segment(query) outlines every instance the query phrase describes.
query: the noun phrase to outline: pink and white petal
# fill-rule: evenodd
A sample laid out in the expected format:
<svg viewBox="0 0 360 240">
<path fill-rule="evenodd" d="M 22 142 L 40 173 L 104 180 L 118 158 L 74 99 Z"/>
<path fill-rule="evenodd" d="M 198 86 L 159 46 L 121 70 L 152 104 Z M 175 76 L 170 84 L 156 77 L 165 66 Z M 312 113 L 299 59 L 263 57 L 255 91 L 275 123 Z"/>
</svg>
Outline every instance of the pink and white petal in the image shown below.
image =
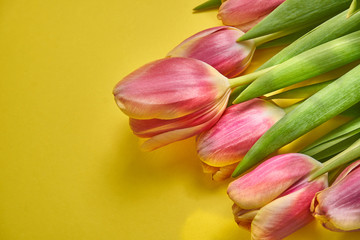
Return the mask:
<svg viewBox="0 0 360 240">
<path fill-rule="evenodd" d="M 235 27 L 239 29 L 242 30 L 240 31 L 246 32 L 248 31 L 261 21 L 268 15 L 263 15 L 258 18 L 253 20 L 246 23 L 240 24 Z"/>
<path fill-rule="evenodd" d="M 197 135 L 206 130 L 210 128 L 218 121 L 226 107 L 228 98 L 230 91 L 226 95 L 226 101 L 222 101 L 217 110 L 211 119 L 208 121 L 199 125 L 187 128 L 178 129 L 160 134 L 153 137 L 149 139 L 142 144 L 141 149 L 145 151 L 151 151 L 174 142 L 178 141 Z"/>
<path fill-rule="evenodd" d="M 193 38 L 185 43 L 180 45 L 170 52 L 169 56 L 194 58 L 205 62 L 217 69 L 219 72 L 228 77 L 234 77 L 238 75 L 247 68 L 255 51 L 255 44 L 252 40 L 239 43 L 235 41 L 244 34 L 242 31 L 236 28 L 227 26 L 225 27 L 219 28 L 207 35 L 202 35 L 201 38 Z"/>
<path fill-rule="evenodd" d="M 219 101 L 213 102 L 198 111 L 182 117 L 178 118 L 165 120 L 166 119 L 136 119 L 130 118 L 129 122 L 130 126 L 133 131 L 135 135 L 145 138 L 149 138 L 162 133 L 179 129 L 186 128 L 198 125 L 208 121 L 213 117 L 214 111 L 218 111 L 219 105 L 221 105 L 223 101 L 227 101 L 228 96 L 225 94 L 223 98 Z"/>
<path fill-rule="evenodd" d="M 167 54 L 167 57 L 182 57 L 180 56 L 186 57 L 190 50 L 192 49 L 188 48 L 191 46 L 200 39 L 211 34 L 220 30 L 232 28 L 228 26 L 216 26 L 218 27 L 209 28 L 199 32 L 186 39 L 178 45 L 172 50 Z"/>
<path fill-rule="evenodd" d="M 252 99 L 252 100 L 237 104 L 227 108 L 220 120 L 209 130 L 200 135 L 197 141 L 198 154 L 201 160 L 211 166 L 220 167 L 226 166 L 240 161 L 243 157 L 258 139 L 277 121 L 285 114 L 282 109 L 272 104 L 260 99 Z"/>
<path fill-rule="evenodd" d="M 252 222 L 251 229 L 252 240 L 273 240 L 282 239 L 304 226 L 313 220 L 310 210 L 310 204 L 312 199 L 317 192 L 325 188 L 327 184 L 327 176 L 323 176 L 315 181 L 311 182 L 304 181 L 301 188 L 275 200 L 260 209 Z"/>
<path fill-rule="evenodd" d="M 354 162 L 345 168 L 341 173 L 336 179 L 333 184 L 333 185 L 340 181 L 344 178 L 352 171 L 360 166 L 360 160 L 358 160 Z"/>
<path fill-rule="evenodd" d="M 295 183 L 303 178 L 313 170 L 321 166 L 321 163 L 306 155 L 297 153 L 286 154 L 278 155 L 269 159 L 262 163 L 252 171 L 244 175 L 231 183 L 228 188 L 228 195 L 238 206 L 244 209 L 248 209 L 261 208 L 275 199 L 283 193 Z"/>
<path fill-rule="evenodd" d="M 246 41 L 239 43 L 236 42 L 237 39 L 245 33 L 235 28 L 231 29 L 226 29 L 220 30 L 216 32 L 211 35 L 204 37 L 202 39 L 192 46 L 191 51 L 189 51 L 187 57 L 195 58 L 203 61 L 216 68 L 219 72 L 228 77 L 233 77 L 237 76 L 247 68 L 250 63 L 252 58 L 255 51 L 255 42 L 252 40 Z"/>
<path fill-rule="evenodd" d="M 346 174 L 330 187 L 318 193 L 312 203 L 311 209 L 315 217 L 322 222 L 323 225 L 333 231 L 352 231 L 360 229 L 360 169 L 357 161 L 351 165 L 344 171 Z"/>
<path fill-rule="evenodd" d="M 238 76 L 245 71 L 250 64 L 256 49 L 254 40 L 248 40 L 237 44 L 241 44 L 243 49 L 240 50 L 242 51 L 238 51 L 238 54 L 234 54 L 234 55 L 225 59 L 223 63 L 219 64 L 219 70 L 221 73 L 229 78 L 233 78 L 237 76 Z M 229 64 L 236 61 L 236 65 L 232 64 Z M 233 48 L 235 48 L 234 45 Z M 220 69 L 223 68 L 223 70 Z"/>
<path fill-rule="evenodd" d="M 246 0 L 227 0 L 220 6 L 219 11 L 218 17 L 223 23 L 225 25 L 235 26 L 249 22 L 259 18 L 261 16 L 267 15 L 272 11 L 285 0 L 254 0 L 250 1 Z"/>
<path fill-rule="evenodd" d="M 127 76 L 115 86 L 114 93 L 116 101 L 119 107 L 124 113 L 133 118 L 142 119 L 149 119 L 154 118 L 169 119 L 181 117 L 196 111 L 211 102 L 222 97 L 229 88 L 228 80 L 215 69 L 209 65 L 199 60 L 187 58 L 165 58 L 148 64 L 140 68 Z"/>
</svg>

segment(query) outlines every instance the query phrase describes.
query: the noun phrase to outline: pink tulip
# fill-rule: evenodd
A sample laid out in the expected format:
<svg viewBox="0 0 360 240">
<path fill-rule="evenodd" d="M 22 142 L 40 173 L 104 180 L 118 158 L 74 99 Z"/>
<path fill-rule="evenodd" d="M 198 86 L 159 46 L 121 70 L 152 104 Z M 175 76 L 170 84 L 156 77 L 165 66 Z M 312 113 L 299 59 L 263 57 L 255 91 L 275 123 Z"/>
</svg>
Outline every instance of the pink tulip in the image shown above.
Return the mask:
<svg viewBox="0 0 360 240">
<path fill-rule="evenodd" d="M 322 165 L 314 159 L 306 155 L 295 153 L 290 153 L 273 157 L 262 163 L 257 168 L 234 181 L 228 186 L 228 194 L 231 200 L 234 201 L 233 211 L 235 220 L 239 226 L 244 226 L 251 231 L 252 240 L 282 239 L 307 224 L 313 219 L 310 210 L 310 203 L 315 194 L 327 186 L 327 176 L 324 175 L 313 181 L 308 181 L 308 177 L 310 172 Z"/>
<path fill-rule="evenodd" d="M 227 0 L 222 3 L 219 10 L 218 17 L 222 21 L 224 25 L 235 26 L 245 32 L 249 30 L 259 22 L 271 12 L 278 6 L 286 0 Z"/>
<path fill-rule="evenodd" d="M 169 57 L 185 57 L 198 59 L 207 63 L 217 69 L 221 73 L 229 78 L 235 77 L 241 74 L 249 65 L 253 56 L 255 49 L 255 44 L 253 40 L 246 41 L 239 43 L 235 41 L 245 33 L 236 28 L 225 26 L 221 26 L 204 30 L 192 36 L 181 43 L 171 51 L 168 54 Z"/>
<path fill-rule="evenodd" d="M 325 228 L 334 231 L 353 231 L 360 230 L 360 159 L 346 168 L 338 177 L 335 181 L 332 186 L 316 194 L 311 205 L 311 210 L 316 219 L 320 221 Z"/>
<path fill-rule="evenodd" d="M 235 168 L 237 164 L 245 155 L 259 138 L 276 122 L 285 115 L 284 110 L 267 101 L 256 98 L 227 108 L 220 120 L 210 129 L 199 136 L 197 142 L 198 155 L 203 163 L 204 168 L 204 172 L 213 173 L 213 180 L 222 180 L 229 177 Z"/>
<path fill-rule="evenodd" d="M 120 109 L 130 117 L 130 125 L 136 135 L 141 137 L 150 138 L 143 145 L 144 150 L 152 150 L 170 143 L 196 135 L 209 128 L 219 119 L 226 107 L 230 91 L 230 86 L 227 78 L 222 75 L 209 65 L 199 60 L 187 58 L 167 58 L 152 62 L 138 69 L 127 76 L 115 86 L 114 91 L 115 99 Z"/>
</svg>

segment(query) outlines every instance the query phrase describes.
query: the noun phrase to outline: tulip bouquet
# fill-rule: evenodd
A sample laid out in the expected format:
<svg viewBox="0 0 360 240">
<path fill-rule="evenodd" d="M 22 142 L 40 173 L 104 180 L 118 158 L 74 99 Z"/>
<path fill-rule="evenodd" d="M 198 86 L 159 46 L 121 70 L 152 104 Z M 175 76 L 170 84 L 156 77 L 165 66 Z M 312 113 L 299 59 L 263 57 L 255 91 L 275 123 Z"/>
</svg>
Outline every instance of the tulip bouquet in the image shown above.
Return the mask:
<svg viewBox="0 0 360 240">
<path fill-rule="evenodd" d="M 116 85 L 113 92 L 117 105 L 129 118 L 130 127 L 137 136 L 148 139 L 142 144 L 142 149 L 150 151 L 177 141 L 196 136 L 197 152 L 205 173 L 210 173 L 215 181 L 241 176 L 229 184 L 228 195 L 234 203 L 233 212 L 236 223 L 250 230 L 252 239 L 282 239 L 314 219 L 318 219 L 326 228 L 336 231 L 352 231 L 360 229 L 359 161 L 360 155 L 360 64 L 360 14 L 357 0 L 258 0 L 254 1 L 242 0 L 210 0 L 194 9 L 198 11 L 219 7 L 218 17 L 225 25 L 204 30 L 186 39 L 173 49 L 163 58 L 144 65 L 127 76 Z M 298 152 L 277 155 L 277 150 L 339 114 L 348 116 L 351 120 Z M 273 46 L 279 44 L 289 44 L 252 73 L 240 76 L 250 64 L 256 49 L 262 46 Z M 345 74 L 339 71 L 336 78 L 328 81 L 297 87 L 293 85 L 344 66 L 348 67 Z M 274 99 L 300 99 L 301 101 L 286 108 L 276 105 Z M 280 90 L 289 86 L 290 90 Z"/>
</svg>

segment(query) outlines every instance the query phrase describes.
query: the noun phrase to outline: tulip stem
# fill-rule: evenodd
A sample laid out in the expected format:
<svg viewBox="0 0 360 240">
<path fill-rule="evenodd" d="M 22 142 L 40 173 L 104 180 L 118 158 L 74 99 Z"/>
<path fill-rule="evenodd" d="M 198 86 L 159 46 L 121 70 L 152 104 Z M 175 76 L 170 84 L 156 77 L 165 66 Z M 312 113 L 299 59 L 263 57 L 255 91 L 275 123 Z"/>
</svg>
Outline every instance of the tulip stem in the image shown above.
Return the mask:
<svg viewBox="0 0 360 240">
<path fill-rule="evenodd" d="M 322 168 L 319 169 L 310 175 L 309 179 L 312 180 L 316 178 L 325 173 L 330 171 L 359 157 L 360 157 L 360 139 L 359 139 L 348 148 L 344 151 L 329 160 L 324 163 Z"/>
<path fill-rule="evenodd" d="M 307 30 L 307 32 L 309 31 L 316 26 L 317 26 L 317 24 L 311 23 L 310 24 L 306 24 L 302 26 L 289 29 L 276 32 L 254 38 L 253 39 L 254 42 L 256 47 L 273 40 L 278 39 L 282 37 L 287 36 L 294 33 L 298 32 L 302 30 Z M 238 42 L 241 42 L 241 40 L 238 40 Z"/>
<path fill-rule="evenodd" d="M 254 42 L 256 47 L 257 47 L 263 44 L 276 39 L 289 35 L 289 34 L 295 32 L 293 31 L 281 31 L 273 33 L 264 36 L 258 37 L 253 39 Z"/>
<path fill-rule="evenodd" d="M 360 5 L 359 0 L 353 0 L 351 4 L 347 14 L 347 18 L 351 17 L 354 14 L 360 10 Z"/>
<path fill-rule="evenodd" d="M 230 86 L 232 89 L 236 87 L 248 84 L 252 82 L 256 79 L 272 69 L 277 65 L 270 67 L 265 69 L 244 75 L 236 78 L 228 79 Z"/>
<path fill-rule="evenodd" d="M 328 85 L 334 81 L 336 80 L 334 79 L 322 82 L 295 88 L 272 95 L 265 98 L 266 100 L 273 99 L 305 99 L 311 96 Z"/>
</svg>

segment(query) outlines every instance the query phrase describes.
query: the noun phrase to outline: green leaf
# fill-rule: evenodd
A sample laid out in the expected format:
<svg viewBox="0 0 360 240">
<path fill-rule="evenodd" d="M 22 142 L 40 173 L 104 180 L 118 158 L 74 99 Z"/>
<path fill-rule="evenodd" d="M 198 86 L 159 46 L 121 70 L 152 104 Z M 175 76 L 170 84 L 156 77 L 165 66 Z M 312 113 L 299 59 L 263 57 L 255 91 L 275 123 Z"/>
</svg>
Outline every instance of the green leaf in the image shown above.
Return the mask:
<svg viewBox="0 0 360 240">
<path fill-rule="evenodd" d="M 276 32 L 262 36 L 252 39 L 255 43 L 256 47 L 264 45 L 269 42 L 280 42 L 291 38 L 292 37 L 299 37 L 308 32 L 320 24 L 320 22 L 312 22 L 312 23 L 295 28 L 293 28 L 286 30 Z M 237 41 L 238 42 L 242 42 L 239 37 Z"/>
<path fill-rule="evenodd" d="M 351 137 L 339 142 L 331 147 L 324 150 L 318 153 L 313 155 L 309 155 L 321 162 L 323 162 L 333 156 L 343 151 L 353 144 L 354 142 L 360 138 L 360 134 L 356 134 Z"/>
<path fill-rule="evenodd" d="M 264 19 L 239 39 L 246 40 L 266 35 L 272 33 L 302 26 L 312 22 L 319 21 L 325 18 L 329 18 L 345 10 L 349 7 L 351 0 L 301 0 L 303 1 L 295 0 L 287 0 L 278 7 L 272 12 Z"/>
<path fill-rule="evenodd" d="M 308 151 L 316 147 L 325 143 L 344 136 L 357 130 L 360 130 L 360 118 L 356 118 L 341 126 L 328 133 L 327 134 L 308 146 L 301 151 L 301 152 L 305 154 L 309 154 L 309 152 Z M 356 134 L 355 132 L 353 135 Z"/>
<path fill-rule="evenodd" d="M 207 10 L 219 8 L 221 6 L 222 2 L 221 0 L 209 0 L 195 7 L 193 10 L 197 12 L 205 11 Z"/>
<path fill-rule="evenodd" d="M 342 116 L 355 117 L 360 117 L 360 103 L 359 103 L 355 105 L 341 113 Z"/>
<path fill-rule="evenodd" d="M 301 153 L 311 156 L 315 156 L 325 150 L 331 149 L 334 146 L 349 139 L 355 135 L 358 135 L 356 134 L 360 133 L 360 129 L 358 129 L 353 131 L 336 138 L 330 140 L 320 144 L 310 149 L 305 151 L 301 151 Z"/>
<path fill-rule="evenodd" d="M 347 10 L 346 10 L 341 13 L 325 22 L 303 36 L 293 43 L 282 50 L 257 69 L 259 70 L 264 69 L 269 67 L 283 62 L 305 51 L 324 43 L 335 39 L 355 31 L 360 30 L 360 12 L 354 15 L 348 19 L 346 18 Z"/>
<path fill-rule="evenodd" d="M 258 140 L 244 157 L 233 173 L 233 177 L 237 176 L 250 168 L 278 149 L 291 142 L 323 123 L 347 109 L 360 101 L 360 65 L 359 65 L 350 71 L 303 102 L 277 122 Z"/>
<path fill-rule="evenodd" d="M 354 14 L 360 10 L 360 1 L 358 0 L 353 0 L 348 11 L 347 18 L 349 18 L 354 15 Z"/>
<path fill-rule="evenodd" d="M 357 31 L 323 44 L 300 54 L 276 66 L 272 69 L 261 75 L 244 90 L 234 102 L 235 103 L 246 101 L 253 98 L 258 97 L 282 88 L 308 79 L 317 76 L 334 69 L 338 68 L 354 61 L 360 59 L 360 31 Z M 258 72 L 260 72 L 270 68 L 266 68 Z"/>
<path fill-rule="evenodd" d="M 307 98 L 311 96 L 328 85 L 334 81 L 335 80 L 330 80 L 328 81 L 322 82 L 297 88 L 286 91 L 276 94 L 266 97 L 266 99 L 300 99 Z"/>
<path fill-rule="evenodd" d="M 309 180 L 312 180 L 320 176 L 325 173 L 335 169 L 340 166 L 347 163 L 360 157 L 360 139 L 359 139 L 344 151 L 329 160 L 324 163 L 322 167 L 309 176 Z"/>
<path fill-rule="evenodd" d="M 307 28 L 306 28 L 285 36 L 260 44 L 258 47 L 257 45 L 257 49 L 262 49 L 267 48 L 280 46 L 287 45 L 293 42 L 299 38 L 301 37 L 315 27 L 313 27 L 314 26 Z"/>
<path fill-rule="evenodd" d="M 243 85 L 238 87 L 237 87 L 234 89 L 233 90 L 231 94 L 230 95 L 228 102 L 228 106 L 231 106 L 233 101 L 234 101 L 239 94 L 245 89 L 246 89 L 248 85 Z"/>
</svg>

